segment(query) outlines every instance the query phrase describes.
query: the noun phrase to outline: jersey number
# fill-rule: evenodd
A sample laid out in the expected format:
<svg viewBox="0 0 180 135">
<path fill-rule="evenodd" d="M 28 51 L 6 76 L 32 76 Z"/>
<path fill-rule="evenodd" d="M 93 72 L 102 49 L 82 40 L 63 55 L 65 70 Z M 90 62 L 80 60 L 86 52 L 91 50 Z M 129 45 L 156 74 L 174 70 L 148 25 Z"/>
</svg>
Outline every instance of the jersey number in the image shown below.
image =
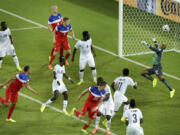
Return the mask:
<svg viewBox="0 0 180 135">
<path fill-rule="evenodd" d="M 137 115 L 135 114 L 133 114 L 133 119 L 134 117 L 133 122 L 133 123 L 137 123 Z"/>
<path fill-rule="evenodd" d="M 119 82 L 118 89 L 119 90 L 120 90 L 123 83 L 124 82 Z"/>
</svg>

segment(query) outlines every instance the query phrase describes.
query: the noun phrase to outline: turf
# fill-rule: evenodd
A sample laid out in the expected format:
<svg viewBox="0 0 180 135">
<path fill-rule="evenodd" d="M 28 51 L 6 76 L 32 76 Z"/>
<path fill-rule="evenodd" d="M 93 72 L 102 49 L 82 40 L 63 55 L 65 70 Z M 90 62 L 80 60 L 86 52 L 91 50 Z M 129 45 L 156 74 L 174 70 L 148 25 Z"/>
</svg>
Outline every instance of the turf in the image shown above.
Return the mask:
<svg viewBox="0 0 180 135">
<path fill-rule="evenodd" d="M 75 32 L 77 38 L 81 38 L 81 34 L 82 30 L 86 29 L 90 31 L 94 44 L 117 54 L 118 32 L 118 4 L 109 0 L 55 0 L 29 0 L 25 2 L 22 0 L 17 1 L 9 0 L 0 0 L 1 8 L 9 11 L 47 26 L 47 19 L 50 14 L 50 6 L 54 4 L 58 5 L 63 16 L 68 16 L 71 18 L 72 26 Z M 152 88 L 151 83 L 140 76 L 140 73 L 143 68 L 101 51 L 95 50 L 98 56 L 95 59 L 98 76 L 103 76 L 109 85 L 117 76 L 120 76 L 123 68 L 128 67 L 131 71 L 131 75 L 134 80 L 138 82 L 138 88 L 136 91 L 129 87 L 126 95 L 129 99 L 134 97 L 137 101 L 137 106 L 142 110 L 144 117 L 144 122 L 142 126 L 146 135 L 178 135 L 180 122 L 179 113 L 175 113 L 180 111 L 179 90 L 179 81 L 167 77 L 167 79 L 172 86 L 177 89 L 175 97 L 170 100 L 168 90 L 162 83 L 158 81 L 158 85 L 156 89 Z M 79 135 L 82 127 L 83 123 L 72 119 L 47 108 L 44 113 L 40 113 L 40 105 L 20 96 L 19 98 L 19 102 L 13 116 L 17 123 L 7 123 L 4 121 L 7 115 L 8 109 L 0 105 L 0 134 L 9 135 L 47 135 L 51 134 L 56 135 L 58 134 L 63 135 Z M 22 66 L 28 64 L 32 66 L 31 81 L 32 87 L 41 92 L 40 96 L 34 95 L 23 88 L 21 92 L 38 99 L 44 102 L 52 96 L 51 84 L 52 82 L 52 71 L 49 71 L 47 67 L 49 54 L 52 48 L 52 37 L 48 30 L 41 28 L 43 29 L 38 29 L 19 31 L 12 31 L 16 52 Z M 92 77 L 90 69 L 88 67 L 85 72 L 85 83 L 81 86 L 77 86 L 65 80 L 65 82 L 69 91 L 69 99 L 68 112 L 74 107 L 81 108 L 86 97 L 83 98 L 81 102 L 77 102 L 77 98 L 81 91 L 92 85 Z M 17 73 L 11 57 L 6 57 L 4 60 L 3 67 L 0 71 L 0 82 L 3 82 Z M 180 76 L 178 65 L 179 54 L 168 55 L 164 57 L 168 57 L 168 62 L 163 59 L 164 70 L 174 75 Z M 36 26 L 6 14 L 0 12 L 0 20 L 7 20 L 10 29 L 17 28 L 29 27 Z M 124 135 L 126 130 L 125 124 L 120 121 L 122 113 L 122 108 L 112 121 L 112 132 L 120 135 Z M 79 81 L 78 69 L 79 71 L 78 62 L 78 55 L 77 55 L 74 63 L 70 63 L 70 67 L 66 67 L 67 74 L 71 76 L 76 83 Z M 148 65 L 152 64 L 150 55 L 144 55 L 131 58 Z M 58 108 L 62 109 L 62 96 L 60 96 L 58 100 L 54 103 L 52 105 Z M 72 48 L 76 41 L 69 39 Z M 4 97 L 4 90 L 0 89 L 0 95 Z M 87 131 L 93 131 L 92 127 Z M 100 131 L 99 135 L 106 134 L 101 132 Z M 173 61 L 170 65 L 169 61 Z M 87 120 L 87 116 L 83 119 Z M 130 25 L 130 28 L 135 26 Z M 57 63 L 57 58 L 54 62 Z M 145 28 L 141 30 L 146 30 Z"/>
</svg>

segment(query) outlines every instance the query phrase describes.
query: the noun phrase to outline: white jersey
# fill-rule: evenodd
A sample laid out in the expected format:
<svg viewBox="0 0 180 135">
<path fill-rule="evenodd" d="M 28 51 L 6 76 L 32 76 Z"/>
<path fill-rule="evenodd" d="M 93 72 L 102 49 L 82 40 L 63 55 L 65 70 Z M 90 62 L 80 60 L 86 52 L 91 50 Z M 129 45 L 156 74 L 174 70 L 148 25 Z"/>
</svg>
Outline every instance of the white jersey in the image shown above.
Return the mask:
<svg viewBox="0 0 180 135">
<path fill-rule="evenodd" d="M 75 45 L 75 48 L 78 48 L 76 49 L 80 48 L 80 57 L 90 57 L 88 56 L 92 55 L 91 50 L 92 43 L 92 39 L 90 39 L 86 41 L 79 40 Z"/>
<path fill-rule="evenodd" d="M 131 108 L 127 110 L 124 115 L 125 118 L 128 118 L 128 124 L 129 122 L 128 126 L 136 126 L 140 127 L 140 119 L 142 119 L 143 118 L 142 113 L 140 110 L 141 109 L 135 108 Z"/>
<path fill-rule="evenodd" d="M 110 94 L 110 96 L 108 100 L 103 102 L 103 104 L 105 104 L 106 106 L 106 104 L 110 105 L 114 105 L 113 98 L 112 97 L 111 90 L 109 86 L 110 85 L 106 85 L 105 89 L 106 93 L 106 94 Z"/>
<path fill-rule="evenodd" d="M 123 77 L 119 77 L 114 80 L 115 84 L 118 86 L 117 91 L 124 95 L 126 92 L 127 88 L 129 85 L 133 87 L 134 86 L 136 85 L 132 79 L 133 78 L 129 77 L 121 76 Z"/>
<path fill-rule="evenodd" d="M 0 31 L 0 47 L 5 47 L 11 43 L 9 36 L 11 35 L 10 29 L 8 28 L 4 31 Z"/>
<path fill-rule="evenodd" d="M 64 65 L 62 66 L 61 67 L 58 63 L 54 68 L 54 73 L 55 71 L 57 80 L 63 82 L 63 74 L 65 73 L 65 69 Z"/>
</svg>

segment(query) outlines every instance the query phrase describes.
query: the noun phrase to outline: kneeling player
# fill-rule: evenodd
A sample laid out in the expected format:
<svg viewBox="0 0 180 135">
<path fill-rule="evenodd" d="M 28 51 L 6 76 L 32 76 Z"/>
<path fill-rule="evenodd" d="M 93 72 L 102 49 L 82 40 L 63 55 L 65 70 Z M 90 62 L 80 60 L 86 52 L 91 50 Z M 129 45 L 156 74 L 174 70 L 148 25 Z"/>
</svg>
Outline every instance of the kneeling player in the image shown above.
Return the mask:
<svg viewBox="0 0 180 135">
<path fill-rule="evenodd" d="M 3 59 L 6 55 L 8 55 L 12 56 L 15 63 L 18 71 L 22 71 L 21 67 L 19 65 L 18 56 L 17 58 L 16 53 L 13 45 L 13 41 L 10 30 L 8 27 L 6 22 L 1 22 L 0 38 L 0 68 L 2 67 Z"/>
<path fill-rule="evenodd" d="M 110 87 L 107 84 L 105 88 L 106 93 L 105 98 L 104 96 L 103 101 L 98 110 L 97 116 L 96 119 L 95 128 L 92 133 L 93 134 L 94 134 L 98 131 L 100 119 L 101 119 L 101 115 L 102 115 L 106 116 L 106 120 L 104 122 L 103 120 L 103 125 L 107 127 L 107 134 L 109 135 L 110 133 L 111 119 L 114 109 L 114 104 L 112 96 Z M 98 84 L 103 81 L 103 78 L 99 77 L 97 81 L 99 83 L 96 85 L 100 85 Z"/>
<path fill-rule="evenodd" d="M 143 128 L 139 125 L 144 122 L 143 121 L 142 111 L 141 113 L 140 109 L 136 108 L 136 104 L 134 99 L 131 99 L 130 104 L 130 109 L 126 111 L 124 116 L 125 116 L 127 128 L 126 133 L 126 135 L 144 135 L 143 130 Z"/>
<path fill-rule="evenodd" d="M 65 63 L 65 59 L 63 56 L 59 58 L 59 64 L 57 64 L 54 68 L 53 75 L 53 79 L 54 77 L 52 85 L 53 93 L 54 94 L 52 98 L 48 100 L 45 104 L 42 105 L 40 111 L 43 112 L 46 106 L 50 104 L 58 98 L 59 93 L 61 93 L 64 97 L 63 106 L 63 110 L 64 114 L 68 115 L 68 112 L 66 110 L 68 102 L 68 96 L 67 89 L 63 81 L 63 77 L 64 77 L 70 81 L 72 83 L 73 83 L 72 79 L 66 75 L 68 74 L 65 73 L 65 69 L 64 65 Z"/>
<path fill-rule="evenodd" d="M 92 71 L 92 75 L 95 83 L 96 83 L 96 71 L 94 59 L 92 54 L 91 51 L 93 52 L 95 58 L 96 55 L 92 45 L 92 38 L 91 40 L 90 35 L 88 31 L 85 31 L 81 34 L 83 35 L 83 39 L 78 41 L 76 44 L 73 52 L 72 61 L 73 62 L 75 57 L 76 51 L 79 47 L 80 49 L 80 57 L 79 62 L 80 70 L 79 74 L 80 78 L 80 82 L 77 84 L 80 85 L 83 83 L 84 71 L 84 70 L 86 66 L 86 64 L 88 64 Z"/>
<path fill-rule="evenodd" d="M 80 113 L 76 108 L 73 108 L 72 113 L 71 111 L 71 115 L 74 115 L 74 112 L 76 116 L 81 119 L 85 116 L 86 112 L 88 112 L 89 119 L 88 121 L 81 130 L 83 133 L 88 134 L 87 130 L 86 130 L 89 126 L 91 123 L 94 118 L 95 120 L 98 110 L 98 106 L 101 99 L 105 96 L 106 92 L 105 90 L 104 90 L 106 86 L 106 82 L 105 81 L 101 81 L 98 86 L 93 86 L 88 89 L 84 90 L 81 94 L 78 99 L 79 102 L 80 100 L 80 99 L 88 93 L 89 93 L 89 95 L 85 102 L 85 103 Z"/>
<path fill-rule="evenodd" d="M 9 122 L 17 122 L 11 118 L 13 112 L 17 102 L 18 102 L 18 91 L 24 86 L 33 93 L 37 95 L 41 94 L 38 92 L 37 92 L 30 87 L 29 82 L 29 78 L 30 68 L 29 66 L 25 66 L 24 68 L 24 72 L 22 73 L 17 74 L 16 76 L 10 79 L 1 85 L 0 84 L 0 88 L 3 88 L 6 84 L 10 83 L 10 84 L 8 87 L 7 85 L 5 98 L 4 100 L 1 96 L 0 98 L 0 102 L 6 106 L 8 106 L 11 101 L 12 105 L 10 107 L 8 115 L 6 121 Z"/>
</svg>

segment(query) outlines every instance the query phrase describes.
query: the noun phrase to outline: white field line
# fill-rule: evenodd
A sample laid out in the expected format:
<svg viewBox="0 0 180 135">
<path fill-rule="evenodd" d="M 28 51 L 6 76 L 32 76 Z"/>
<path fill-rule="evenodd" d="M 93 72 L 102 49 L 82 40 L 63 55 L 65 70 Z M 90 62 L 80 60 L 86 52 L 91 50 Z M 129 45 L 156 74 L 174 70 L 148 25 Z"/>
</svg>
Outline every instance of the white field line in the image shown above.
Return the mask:
<svg viewBox="0 0 180 135">
<path fill-rule="evenodd" d="M 42 102 L 41 101 L 27 95 L 20 92 L 19 91 L 19 95 L 32 101 L 37 103 L 41 105 L 44 103 Z M 63 113 L 63 111 L 57 108 L 50 105 L 46 106 L 53 110 L 60 113 Z M 82 122 L 83 123 L 88 123 L 86 121 L 78 118 L 77 117 L 68 115 L 68 117 L 72 117 L 72 118 Z M 99 128 L 99 130 L 103 131 L 101 132 L 106 132 L 106 130 L 102 128 Z M 117 135 L 115 134 L 111 132 L 111 135 Z M 94 127 L 96 126 L 94 125 L 90 125 Z"/>
<path fill-rule="evenodd" d="M 41 27 L 37 26 L 39 27 L 31 27 L 19 28 L 14 28 L 10 30 L 12 31 L 17 31 L 30 30 L 34 29 L 43 28 Z"/>
<path fill-rule="evenodd" d="M 0 9 L 1 12 L 5 13 L 18 18 L 25 21 L 40 27 L 47 29 L 48 27 L 44 25 L 38 23 L 31 20 L 18 15 L 3 9 Z M 133 63 L 142 67 L 143 67 L 147 68 L 148 66 L 138 62 L 124 57 L 119 57 L 129 62 Z M 95 45 L 94 46 L 95 48 L 101 51 L 105 52 L 114 56 L 118 56 L 118 57 L 120 56 L 112 52 L 102 48 Z M 180 78 L 170 74 L 163 72 L 165 76 L 167 76 L 176 80 L 180 80 Z M 67 37 L 71 38 L 73 37 L 69 36 Z M 78 40 L 80 39 L 75 39 Z"/>
</svg>

